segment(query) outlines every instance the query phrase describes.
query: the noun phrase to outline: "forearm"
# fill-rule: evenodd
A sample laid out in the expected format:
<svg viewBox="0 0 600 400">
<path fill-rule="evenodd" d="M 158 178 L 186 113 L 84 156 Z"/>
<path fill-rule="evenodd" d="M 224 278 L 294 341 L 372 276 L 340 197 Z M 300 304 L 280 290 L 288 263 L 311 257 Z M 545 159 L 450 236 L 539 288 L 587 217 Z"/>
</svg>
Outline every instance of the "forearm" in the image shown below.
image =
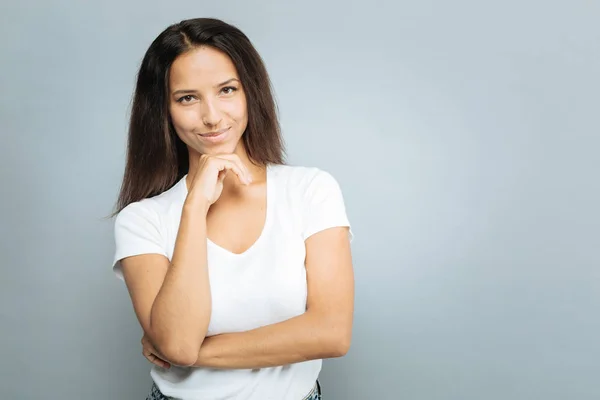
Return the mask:
<svg viewBox="0 0 600 400">
<path fill-rule="evenodd" d="M 349 345 L 349 334 L 342 323 L 336 323 L 319 315 L 307 312 L 302 315 L 279 323 L 266 326 L 245 332 L 225 334 L 205 338 L 195 365 L 213 368 L 232 369 L 247 369 L 277 366 L 317 359 L 336 357 L 344 355 Z"/>
<path fill-rule="evenodd" d="M 153 304 L 150 319 L 150 326 L 153 341 L 160 351 L 184 362 L 193 363 L 202 341 L 205 336 L 210 318 L 211 304 L 211 298 L 207 264 L 206 233 L 206 211 L 202 205 L 187 201 L 183 208 L 173 256 L 172 260 L 160 290 Z"/>
</svg>

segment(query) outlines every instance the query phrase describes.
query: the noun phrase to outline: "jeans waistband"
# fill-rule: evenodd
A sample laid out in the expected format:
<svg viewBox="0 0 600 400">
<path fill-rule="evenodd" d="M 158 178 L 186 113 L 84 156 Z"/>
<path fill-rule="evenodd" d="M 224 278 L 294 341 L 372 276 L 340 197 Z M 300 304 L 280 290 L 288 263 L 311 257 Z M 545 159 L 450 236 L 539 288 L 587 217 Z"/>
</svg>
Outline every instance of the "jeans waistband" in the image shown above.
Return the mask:
<svg viewBox="0 0 600 400">
<path fill-rule="evenodd" d="M 146 400 L 166 400 L 173 399 L 172 397 L 168 397 L 161 393 L 155 383 L 153 383 L 150 394 L 147 396 Z M 314 386 L 311 390 L 302 400 L 321 400 L 321 388 L 318 379 Z"/>
</svg>

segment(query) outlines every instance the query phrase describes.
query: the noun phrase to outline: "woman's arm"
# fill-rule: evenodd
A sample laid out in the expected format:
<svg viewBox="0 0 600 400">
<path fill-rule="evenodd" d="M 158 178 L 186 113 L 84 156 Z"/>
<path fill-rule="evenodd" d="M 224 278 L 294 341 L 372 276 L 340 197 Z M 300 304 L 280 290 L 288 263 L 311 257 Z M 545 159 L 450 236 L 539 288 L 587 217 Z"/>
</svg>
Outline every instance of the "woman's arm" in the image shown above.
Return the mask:
<svg viewBox="0 0 600 400">
<path fill-rule="evenodd" d="M 308 293 L 307 310 L 304 314 L 285 321 L 245 332 L 224 334 L 205 338 L 199 351 L 195 366 L 228 369 L 246 369 L 276 366 L 316 359 L 344 356 L 350 347 L 354 304 L 354 278 L 348 232 L 348 228 L 340 227 L 327 229 L 313 235 L 306 240 L 306 262 Z"/>
<path fill-rule="evenodd" d="M 195 170 L 183 207 L 172 259 L 170 264 L 164 255 L 148 254 L 123 258 L 122 263 L 124 277 L 130 293 L 136 314 L 146 336 L 164 360 L 177 365 L 190 366 L 194 364 L 209 326 L 212 306 L 207 261 L 207 214 L 210 207 L 221 195 L 227 171 L 231 171 L 232 179 L 237 179 L 244 184 L 249 184 L 252 180 L 249 172 L 236 154 L 223 154 L 212 156 L 202 154 L 193 167 L 190 163 L 190 170 Z M 143 221 L 144 228 L 156 230 L 149 221 Z"/>
<path fill-rule="evenodd" d="M 161 357 L 176 365 L 193 365 L 207 331 L 211 312 L 211 297 L 207 266 L 206 233 L 206 213 L 208 206 L 188 198 L 183 209 L 171 264 L 165 256 L 154 254 L 145 254 L 126 258 L 121 261 L 125 280 L 132 300 L 135 312 L 145 334 L 157 350 Z"/>
</svg>

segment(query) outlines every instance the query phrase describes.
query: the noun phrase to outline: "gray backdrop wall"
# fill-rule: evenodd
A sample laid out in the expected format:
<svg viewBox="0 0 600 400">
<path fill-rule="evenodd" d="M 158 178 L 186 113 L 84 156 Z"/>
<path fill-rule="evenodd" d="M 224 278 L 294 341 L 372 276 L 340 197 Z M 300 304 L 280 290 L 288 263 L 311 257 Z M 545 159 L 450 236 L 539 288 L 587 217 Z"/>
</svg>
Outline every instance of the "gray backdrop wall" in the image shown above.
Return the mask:
<svg viewBox="0 0 600 400">
<path fill-rule="evenodd" d="M 140 332 L 125 288 L 109 270 L 114 248 L 111 220 L 103 220 L 115 201 L 124 164 L 127 120 L 136 70 L 150 41 L 169 24 L 191 17 L 214 16 L 236 24 L 250 36 L 267 63 L 276 91 L 291 164 L 315 165 L 333 173 L 342 185 L 356 238 L 353 244 L 357 284 L 354 343 L 347 357 L 325 362 L 322 378 L 327 400 L 358 399 L 600 399 L 597 381 L 600 370 L 600 211 L 600 118 L 600 2 L 513 0 L 500 2 L 423 0 L 417 1 L 306 1 L 295 3 L 268 1 L 4 1 L 0 12 L 1 186 L 0 397 L 15 399 L 143 399 L 150 386 L 149 365 L 141 355 Z"/>
</svg>

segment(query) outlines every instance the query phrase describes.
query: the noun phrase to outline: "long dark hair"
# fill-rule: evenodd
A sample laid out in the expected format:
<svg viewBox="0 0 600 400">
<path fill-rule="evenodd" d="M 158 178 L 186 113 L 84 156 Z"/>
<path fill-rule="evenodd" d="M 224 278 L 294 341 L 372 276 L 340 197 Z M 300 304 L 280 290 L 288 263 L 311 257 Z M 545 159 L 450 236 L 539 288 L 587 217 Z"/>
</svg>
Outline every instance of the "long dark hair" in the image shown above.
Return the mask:
<svg viewBox="0 0 600 400">
<path fill-rule="evenodd" d="M 246 94 L 248 111 L 248 125 L 242 137 L 250 160 L 257 165 L 283 164 L 285 151 L 270 79 L 262 59 L 246 35 L 237 28 L 220 20 L 211 18 L 199 18 L 186 20 L 169 26 L 153 41 L 145 54 L 138 72 L 129 127 L 126 164 L 121 188 L 113 217 L 130 203 L 159 194 L 170 188 L 189 171 L 189 156 L 187 147 L 175 132 L 168 112 L 168 78 L 171 65 L 178 56 L 200 46 L 210 46 L 227 54 L 235 66 Z"/>
</svg>

